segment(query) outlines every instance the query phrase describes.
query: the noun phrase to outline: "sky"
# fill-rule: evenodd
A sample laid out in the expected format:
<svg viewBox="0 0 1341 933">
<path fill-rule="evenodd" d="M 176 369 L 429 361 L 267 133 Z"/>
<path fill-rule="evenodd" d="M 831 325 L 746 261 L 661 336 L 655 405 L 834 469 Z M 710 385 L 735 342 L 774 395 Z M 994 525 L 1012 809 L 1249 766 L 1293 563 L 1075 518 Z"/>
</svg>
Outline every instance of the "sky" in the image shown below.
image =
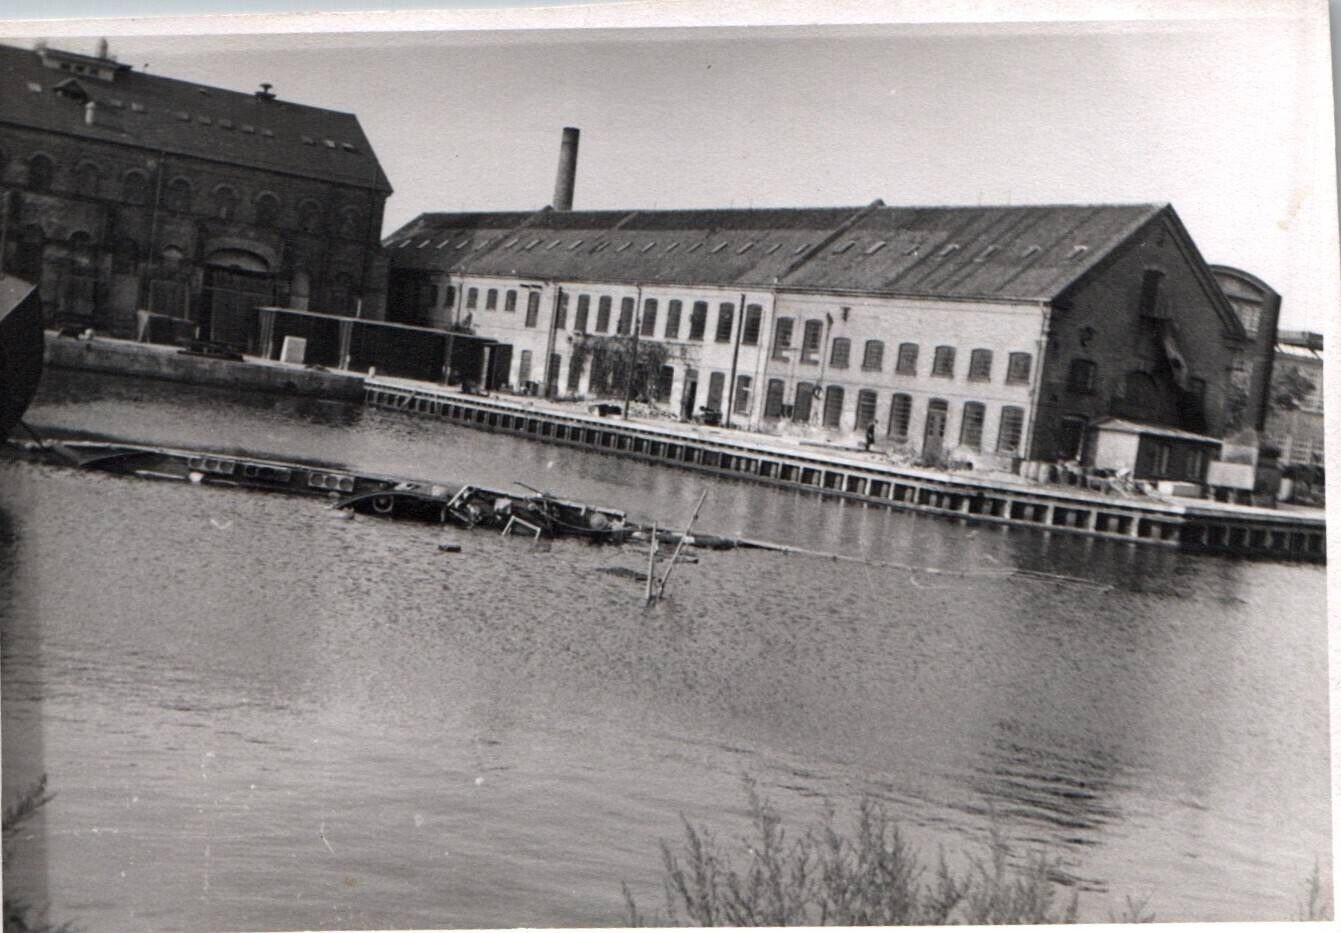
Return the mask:
<svg viewBox="0 0 1341 933">
<path fill-rule="evenodd" d="M 1208 261 L 1243 267 L 1283 293 L 1282 326 L 1328 331 L 1338 309 L 1335 178 L 1326 25 L 1305 3 L 1283 2 L 1267 16 L 1171 21 L 834 25 L 798 27 L 395 31 L 203 36 L 111 34 L 112 54 L 152 72 L 250 92 L 266 80 L 281 98 L 356 113 L 396 191 L 387 204 L 385 234 L 426 210 L 535 210 L 551 199 L 561 128 L 582 128 L 575 208 L 860 205 L 879 198 L 893 205 L 1171 202 Z M 93 36 L 55 39 L 52 44 L 91 52 Z M 7 43 L 31 45 L 32 31 Z"/>
</svg>

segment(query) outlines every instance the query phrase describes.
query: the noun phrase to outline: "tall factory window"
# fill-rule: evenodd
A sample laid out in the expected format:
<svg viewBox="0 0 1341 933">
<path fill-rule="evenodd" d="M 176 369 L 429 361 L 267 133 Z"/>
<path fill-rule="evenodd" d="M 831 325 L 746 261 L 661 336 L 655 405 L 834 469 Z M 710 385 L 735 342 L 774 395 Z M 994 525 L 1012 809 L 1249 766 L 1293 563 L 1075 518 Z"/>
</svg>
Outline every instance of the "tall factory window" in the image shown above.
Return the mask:
<svg viewBox="0 0 1341 933">
<path fill-rule="evenodd" d="M 941 377 L 954 377 L 955 347 L 942 345 L 935 348 L 931 375 Z"/>
<path fill-rule="evenodd" d="M 824 427 L 840 428 L 844 399 L 844 390 L 841 386 L 830 385 L 826 391 L 823 418 Z"/>
<path fill-rule="evenodd" d="M 101 174 L 96 164 L 86 160 L 80 164 L 76 170 L 75 181 L 76 192 L 81 196 L 90 197 L 97 197 Z"/>
<path fill-rule="evenodd" d="M 133 205 L 143 205 L 147 202 L 148 186 L 147 177 L 144 172 L 137 170 L 130 170 L 122 177 L 122 199 L 125 203 Z"/>
<path fill-rule="evenodd" d="M 51 159 L 42 154 L 35 154 L 28 161 L 28 187 L 35 192 L 47 192 L 51 190 L 54 176 L 54 166 Z"/>
<path fill-rule="evenodd" d="M 855 426 L 857 430 L 862 430 L 876 422 L 877 404 L 877 394 L 874 390 L 863 389 L 858 392 Z"/>
<path fill-rule="evenodd" d="M 215 188 L 213 193 L 214 203 L 214 214 L 218 219 L 231 220 L 236 217 L 237 209 L 240 200 L 236 190 L 228 186 L 222 185 Z"/>
<path fill-rule="evenodd" d="M 679 300 L 672 300 L 668 302 L 667 315 L 664 337 L 671 340 L 678 339 L 682 307 L 682 302 Z"/>
<path fill-rule="evenodd" d="M 775 359 L 784 359 L 791 346 L 791 341 L 794 328 L 794 320 L 788 317 L 776 319 L 774 327 L 773 349 L 772 354 Z"/>
<path fill-rule="evenodd" d="M 528 350 L 524 350 L 520 353 L 518 373 L 518 386 L 523 387 L 530 381 L 532 360 L 532 351 Z"/>
<path fill-rule="evenodd" d="M 479 289 L 476 287 L 472 287 L 468 289 L 466 299 L 466 309 L 473 309 L 477 308 L 478 302 L 478 297 Z"/>
<path fill-rule="evenodd" d="M 580 387 L 581 378 L 583 370 L 583 360 L 581 356 L 575 354 L 570 360 L 567 376 L 567 388 L 570 393 L 577 393 Z"/>
<path fill-rule="evenodd" d="M 508 289 L 505 294 L 504 299 L 504 311 L 515 313 L 517 304 L 517 291 L 514 289 Z"/>
<path fill-rule="evenodd" d="M 961 427 L 960 445 L 974 449 L 981 449 L 983 428 L 985 423 L 985 405 L 980 402 L 970 401 L 964 403 Z"/>
<path fill-rule="evenodd" d="M 254 203 L 255 222 L 258 226 L 267 227 L 272 227 L 277 225 L 280 213 L 280 202 L 277 196 L 265 191 L 257 196 Z"/>
<path fill-rule="evenodd" d="M 733 411 L 735 415 L 747 416 L 749 412 L 751 399 L 752 377 L 748 375 L 738 374 L 737 377 Z"/>
<path fill-rule="evenodd" d="M 1006 406 L 1002 408 L 997 447 L 998 452 L 1017 452 L 1021 443 L 1024 413 L 1022 408 L 1015 406 Z"/>
<path fill-rule="evenodd" d="M 661 403 L 665 403 L 669 401 L 672 392 L 674 380 L 674 368 L 669 365 L 664 365 L 659 368 L 654 389 L 654 400 Z"/>
<path fill-rule="evenodd" d="M 720 411 L 722 407 L 722 403 L 725 380 L 725 374 L 719 371 L 713 371 L 710 375 L 706 407 L 710 409 Z"/>
<path fill-rule="evenodd" d="M 968 377 L 969 381 L 990 381 L 993 356 L 991 349 L 974 349 L 971 353 Z"/>
<path fill-rule="evenodd" d="M 696 301 L 692 306 L 690 318 L 690 330 L 688 339 L 692 341 L 702 341 L 705 334 L 708 305 L 707 301 Z"/>
<path fill-rule="evenodd" d="M 528 296 L 526 313 L 524 322 L 524 326 L 529 327 L 535 327 L 537 324 L 541 293 L 537 290 L 530 290 Z"/>
<path fill-rule="evenodd" d="M 1022 352 L 1012 352 L 1008 358 L 1008 366 L 1006 382 L 1010 384 L 1028 383 L 1030 376 L 1032 359 L 1031 354 Z"/>
<path fill-rule="evenodd" d="M 770 379 L 767 386 L 763 416 L 768 419 L 776 419 L 782 416 L 783 402 L 785 391 L 785 382 L 781 379 Z"/>
<path fill-rule="evenodd" d="M 876 340 L 869 340 L 865 343 L 862 367 L 863 371 L 880 371 L 883 367 L 883 359 L 884 345 L 882 341 Z"/>
<path fill-rule="evenodd" d="M 815 387 L 813 383 L 807 382 L 797 382 L 793 408 L 793 421 L 805 423 L 809 422 L 811 414 L 811 408 Z"/>
<path fill-rule="evenodd" d="M 554 326 L 555 330 L 564 330 L 567 326 L 567 314 L 569 297 L 568 293 L 560 290 L 557 299 Z M 534 314 L 537 318 L 541 296 L 539 290 L 532 289 L 528 291 L 526 316 L 529 321 Z"/>
<path fill-rule="evenodd" d="M 719 305 L 719 313 L 715 335 L 715 341 L 719 343 L 729 343 L 731 339 L 734 317 L 734 304 L 724 302 Z"/>
<path fill-rule="evenodd" d="M 1070 391 L 1080 393 L 1091 393 L 1095 390 L 1097 367 L 1093 361 L 1084 359 L 1074 359 L 1071 363 L 1068 378 L 1068 387 Z"/>
<path fill-rule="evenodd" d="M 892 397 L 887 435 L 891 438 L 904 441 L 908 436 L 912 410 L 912 399 L 910 395 L 902 393 L 897 393 Z"/>
<path fill-rule="evenodd" d="M 635 299 L 632 297 L 625 297 L 621 299 L 620 312 L 617 325 L 617 335 L 628 335 L 632 333 L 633 323 L 633 319 L 635 308 Z"/>
<path fill-rule="evenodd" d="M 165 207 L 171 211 L 184 213 L 191 211 L 192 193 L 192 186 L 186 178 L 174 178 L 168 185 L 165 195 Z"/>
<path fill-rule="evenodd" d="M 831 356 L 829 366 L 836 368 L 848 368 L 850 356 L 851 342 L 849 338 L 841 337 L 832 339 Z"/>
<path fill-rule="evenodd" d="M 658 301 L 654 298 L 646 298 L 644 302 L 643 312 L 641 324 L 641 336 L 648 337 L 654 336 L 657 319 L 658 307 Z"/>
<path fill-rule="evenodd" d="M 604 295 L 599 298 L 596 324 L 595 331 L 602 334 L 608 332 L 610 321 L 612 301 L 611 296 Z"/>
<path fill-rule="evenodd" d="M 818 362 L 822 339 L 823 321 L 815 319 L 805 321 L 801 351 L 801 361 L 807 363 L 814 363 Z"/>
<path fill-rule="evenodd" d="M 741 341 L 742 345 L 754 346 L 758 344 L 761 327 L 762 309 L 759 304 L 749 304 L 746 308 Z"/>
<path fill-rule="evenodd" d="M 1172 446 L 1167 443 L 1156 443 L 1154 446 L 1154 454 L 1153 471 L 1154 475 L 1163 477 L 1169 475 L 1172 452 Z"/>
<path fill-rule="evenodd" d="M 485 310 L 496 310 L 498 301 L 498 289 L 494 288 L 489 288 L 486 293 L 486 297 Z"/>
<path fill-rule="evenodd" d="M 896 367 L 896 373 L 910 375 L 916 375 L 919 349 L 918 344 L 905 342 L 899 345 Z"/>
<path fill-rule="evenodd" d="M 578 333 L 585 333 L 587 330 L 590 305 L 590 295 L 586 294 L 581 294 L 578 298 L 575 315 L 574 330 Z"/>
</svg>

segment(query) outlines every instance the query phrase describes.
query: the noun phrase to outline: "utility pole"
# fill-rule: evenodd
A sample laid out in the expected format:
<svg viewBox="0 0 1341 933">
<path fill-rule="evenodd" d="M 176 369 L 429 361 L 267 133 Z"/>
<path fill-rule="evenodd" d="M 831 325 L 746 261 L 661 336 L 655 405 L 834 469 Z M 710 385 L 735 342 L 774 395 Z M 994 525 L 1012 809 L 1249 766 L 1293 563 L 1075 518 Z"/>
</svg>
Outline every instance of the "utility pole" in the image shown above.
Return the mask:
<svg viewBox="0 0 1341 933">
<path fill-rule="evenodd" d="M 625 379 L 625 394 L 622 414 L 623 420 L 628 420 L 628 409 L 632 393 L 633 382 L 636 374 L 642 314 L 642 287 L 638 284 L 636 291 L 634 314 L 631 325 L 632 331 L 632 340 L 631 359 Z"/>
</svg>

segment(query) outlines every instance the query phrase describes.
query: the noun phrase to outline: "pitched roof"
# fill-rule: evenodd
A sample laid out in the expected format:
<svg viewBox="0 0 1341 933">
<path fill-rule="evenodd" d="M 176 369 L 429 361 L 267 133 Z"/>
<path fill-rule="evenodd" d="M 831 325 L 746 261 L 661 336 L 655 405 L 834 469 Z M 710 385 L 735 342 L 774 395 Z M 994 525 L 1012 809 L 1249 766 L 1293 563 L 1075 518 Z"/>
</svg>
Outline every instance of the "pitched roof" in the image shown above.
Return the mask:
<svg viewBox="0 0 1341 933">
<path fill-rule="evenodd" d="M 0 122 L 88 138 L 224 162 L 390 192 L 390 185 L 355 115 L 298 104 L 268 96 L 232 91 L 142 72 L 105 60 L 51 50 L 42 52 L 0 45 Z M 103 62 L 111 81 L 45 66 L 43 61 L 65 62 L 91 68 Z M 84 99 L 97 103 L 94 125 L 86 123 Z"/>
<path fill-rule="evenodd" d="M 420 246 L 431 229 L 446 230 L 505 215 L 425 214 L 386 239 L 394 267 L 417 267 L 469 273 L 588 281 L 785 288 L 935 298 L 1041 301 L 1053 300 L 1166 207 L 1154 204 L 1137 205 L 896 208 L 876 202 L 865 207 L 770 209 L 540 212 L 525 216 L 510 230 L 497 234 L 493 246 L 436 260 Z"/>
<path fill-rule="evenodd" d="M 1097 430 L 1168 438 L 1207 444 L 1223 445 L 1222 439 L 1207 436 L 1164 425 L 1142 423 L 1116 417 L 1108 416 L 1097 420 L 1093 426 Z"/>
<path fill-rule="evenodd" d="M 418 269 L 442 272 L 461 272 L 470 268 L 479 251 L 502 242 L 504 237 L 527 220 L 534 212 L 461 213 L 459 214 L 431 213 L 421 215 L 384 241 L 394 268 Z"/>
</svg>

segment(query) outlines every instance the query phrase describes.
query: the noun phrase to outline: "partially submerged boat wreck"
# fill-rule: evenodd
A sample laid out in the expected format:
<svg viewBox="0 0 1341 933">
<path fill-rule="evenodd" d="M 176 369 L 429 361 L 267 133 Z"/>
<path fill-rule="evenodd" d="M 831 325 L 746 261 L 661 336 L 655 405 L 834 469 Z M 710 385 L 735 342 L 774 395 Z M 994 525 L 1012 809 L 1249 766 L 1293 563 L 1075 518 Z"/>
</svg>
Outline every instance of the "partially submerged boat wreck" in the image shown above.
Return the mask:
<svg viewBox="0 0 1341 933">
<path fill-rule="evenodd" d="M 22 279 L 0 273 L 0 442 L 8 437 L 19 422 L 36 392 L 43 368 L 44 340 L 40 297 L 36 286 Z"/>
</svg>

